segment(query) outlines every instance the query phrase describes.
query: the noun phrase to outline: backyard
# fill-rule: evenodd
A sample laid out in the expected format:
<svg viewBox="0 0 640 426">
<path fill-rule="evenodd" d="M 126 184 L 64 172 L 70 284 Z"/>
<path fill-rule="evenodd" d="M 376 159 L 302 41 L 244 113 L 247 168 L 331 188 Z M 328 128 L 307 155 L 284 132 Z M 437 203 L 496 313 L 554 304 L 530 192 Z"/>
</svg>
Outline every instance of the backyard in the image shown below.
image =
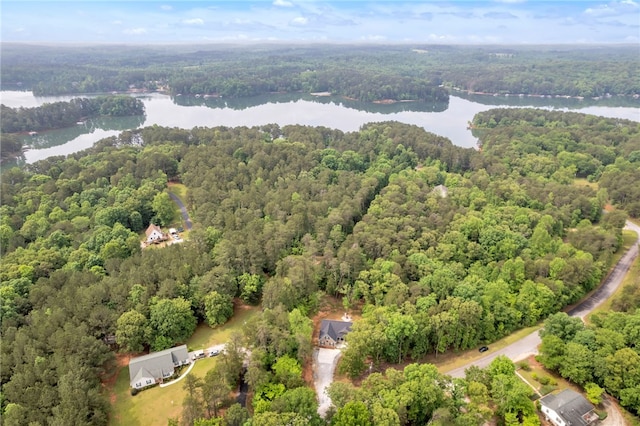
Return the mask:
<svg viewBox="0 0 640 426">
<path fill-rule="evenodd" d="M 136 426 L 166 424 L 168 418 L 179 418 L 182 410 L 182 403 L 186 392 L 183 388 L 183 382 L 178 382 L 172 385 L 162 388 L 158 386 L 145 390 L 135 396 L 131 396 L 129 384 L 129 370 L 126 362 L 119 369 L 115 383 L 108 390 L 111 403 L 111 414 L 109 420 L 109 425 Z M 234 316 L 225 324 L 214 329 L 204 324 L 200 324 L 193 335 L 186 343 L 190 351 L 207 348 L 212 346 L 226 343 L 233 331 L 240 331 L 245 321 L 250 318 L 258 312 L 258 308 L 241 305 L 235 308 Z M 203 378 L 209 370 L 215 366 L 218 358 L 214 357 L 207 357 L 197 361 L 189 374 Z"/>
</svg>

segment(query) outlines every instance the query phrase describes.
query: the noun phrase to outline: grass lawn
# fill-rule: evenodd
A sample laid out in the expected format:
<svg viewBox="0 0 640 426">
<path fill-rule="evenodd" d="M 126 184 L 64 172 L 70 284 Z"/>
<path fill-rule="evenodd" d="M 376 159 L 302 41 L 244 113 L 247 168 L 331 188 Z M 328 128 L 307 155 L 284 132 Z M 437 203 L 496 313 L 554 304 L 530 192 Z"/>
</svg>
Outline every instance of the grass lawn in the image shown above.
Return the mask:
<svg viewBox="0 0 640 426">
<path fill-rule="evenodd" d="M 109 425 L 126 425 L 130 426 L 141 425 L 166 425 L 169 418 L 178 418 L 182 410 L 182 403 L 186 393 L 183 387 L 183 380 L 165 388 L 155 387 L 143 391 L 135 396 L 131 396 L 129 390 L 129 371 L 127 366 L 120 370 L 113 392 L 116 398 L 112 397 L 112 414 L 109 420 Z M 189 374 L 203 378 L 209 370 L 215 366 L 217 357 L 199 359 Z"/>
<path fill-rule="evenodd" d="M 119 372 L 114 387 L 109 390 L 111 405 L 110 425 L 127 426 L 163 425 L 167 424 L 167 419 L 180 417 L 182 409 L 182 403 L 186 393 L 182 386 L 182 381 L 170 386 L 163 388 L 157 386 L 143 391 L 135 396 L 130 396 L 129 385 L 129 371 L 128 366 L 123 366 Z M 193 336 L 186 342 L 189 350 L 203 349 L 218 344 L 224 344 L 234 330 L 239 331 L 246 320 L 259 312 L 259 307 L 244 307 L 236 308 L 234 315 L 230 321 L 214 330 L 205 324 L 200 324 Z M 209 357 L 197 360 L 195 365 L 189 374 L 203 378 L 210 369 L 214 367 L 217 359 L 216 357 Z"/>
<path fill-rule="evenodd" d="M 547 370 L 540 364 L 536 361 L 534 357 L 531 357 L 526 360 L 530 368 L 529 372 L 519 367 L 518 373 L 532 386 L 538 390 L 539 393 L 542 390 L 543 397 L 546 393 L 557 392 L 569 388 L 581 393 L 583 392 L 581 388 L 571 383 L 554 373 Z M 541 378 L 548 378 L 552 379 L 552 384 L 547 386 L 546 391 L 540 382 Z M 536 375 L 538 379 L 535 379 Z"/>
<path fill-rule="evenodd" d="M 188 189 L 184 184 L 170 182 L 168 185 L 168 192 L 173 194 L 179 198 L 182 202 L 186 206 L 185 202 Z M 176 203 L 174 213 L 175 220 L 171 223 L 170 227 L 179 228 L 181 227 L 185 229 L 181 236 L 184 239 L 188 239 L 188 230 L 186 230 L 185 223 L 183 223 L 181 213 L 179 208 Z"/>
<path fill-rule="evenodd" d="M 613 267 L 620 259 L 629 249 L 634 244 L 638 237 L 635 231 L 627 230 L 623 230 L 622 233 L 623 238 L 623 242 L 621 248 L 614 254 L 612 258 L 612 262 L 611 266 Z"/>
<path fill-rule="evenodd" d="M 244 322 L 258 313 L 260 308 L 247 306 L 245 305 L 240 308 L 236 307 L 233 316 L 228 322 L 223 325 L 213 329 L 204 323 L 199 324 L 194 334 L 187 340 L 187 345 L 189 350 L 205 349 L 214 345 L 226 343 L 229 339 L 229 337 L 233 331 L 241 331 Z"/>
<path fill-rule="evenodd" d="M 582 187 L 586 186 L 590 187 L 594 190 L 596 191 L 600 188 L 599 187 L 597 182 L 589 182 L 587 179 L 583 178 L 578 178 L 574 180 L 574 185 L 577 186 Z"/>
<path fill-rule="evenodd" d="M 168 184 L 168 191 L 173 194 L 177 196 L 178 196 L 183 202 L 185 198 L 187 193 L 187 188 L 184 184 L 171 182 L 169 183 Z"/>
</svg>

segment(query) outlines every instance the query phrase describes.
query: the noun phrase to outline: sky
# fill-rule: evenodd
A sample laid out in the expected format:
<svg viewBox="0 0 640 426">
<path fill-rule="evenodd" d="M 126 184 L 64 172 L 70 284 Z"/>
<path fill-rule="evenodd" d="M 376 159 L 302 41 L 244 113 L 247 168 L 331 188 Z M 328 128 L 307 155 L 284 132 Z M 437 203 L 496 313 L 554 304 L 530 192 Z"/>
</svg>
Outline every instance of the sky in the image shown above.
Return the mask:
<svg viewBox="0 0 640 426">
<path fill-rule="evenodd" d="M 460 1 L 454 0 L 344 1 L 288 0 L 184 1 L 64 1 L 2 0 L 0 4 L 1 40 L 5 42 L 89 43 L 166 43 L 265 42 L 400 43 L 481 44 L 545 44 L 640 43 L 640 0 L 589 1 L 557 0 L 553 1 L 527 0 Z"/>
</svg>

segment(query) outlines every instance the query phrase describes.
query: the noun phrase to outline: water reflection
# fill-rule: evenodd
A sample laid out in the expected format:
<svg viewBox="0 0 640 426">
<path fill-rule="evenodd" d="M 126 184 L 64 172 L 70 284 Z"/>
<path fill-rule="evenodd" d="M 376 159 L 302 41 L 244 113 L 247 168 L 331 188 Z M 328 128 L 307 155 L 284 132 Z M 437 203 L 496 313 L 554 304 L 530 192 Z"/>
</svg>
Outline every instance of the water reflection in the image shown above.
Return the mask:
<svg viewBox="0 0 640 426">
<path fill-rule="evenodd" d="M 427 112 L 443 112 L 449 107 L 448 102 L 431 103 L 414 101 L 407 101 L 391 103 L 382 103 L 364 102 L 337 96 L 315 96 L 307 94 L 295 93 L 285 94 L 277 93 L 273 94 L 242 98 L 229 99 L 209 96 L 178 96 L 172 97 L 173 102 L 180 106 L 205 106 L 210 108 L 219 109 L 227 108 L 235 110 L 244 110 L 266 104 L 279 104 L 303 101 L 341 106 L 359 111 L 378 114 L 392 114 L 406 111 Z"/>
<path fill-rule="evenodd" d="M 81 124 L 71 127 L 41 132 L 34 136 L 25 136 L 23 143 L 27 148 L 40 150 L 40 149 L 53 147 L 67 143 L 76 139 L 85 134 L 95 134 L 99 131 L 118 131 L 116 134 L 122 131 L 137 128 L 142 126 L 146 118 L 145 116 L 130 116 L 128 117 L 100 117 L 89 119 Z"/>
<path fill-rule="evenodd" d="M 582 99 L 574 98 L 525 96 L 512 95 L 508 96 L 502 95 L 496 96 L 472 94 L 465 92 L 454 92 L 456 96 L 479 104 L 491 106 L 529 107 L 549 109 L 576 110 L 580 110 L 591 107 L 639 108 L 640 108 L 640 99 L 629 96 L 616 96 L 597 98 L 586 98 Z"/>
</svg>

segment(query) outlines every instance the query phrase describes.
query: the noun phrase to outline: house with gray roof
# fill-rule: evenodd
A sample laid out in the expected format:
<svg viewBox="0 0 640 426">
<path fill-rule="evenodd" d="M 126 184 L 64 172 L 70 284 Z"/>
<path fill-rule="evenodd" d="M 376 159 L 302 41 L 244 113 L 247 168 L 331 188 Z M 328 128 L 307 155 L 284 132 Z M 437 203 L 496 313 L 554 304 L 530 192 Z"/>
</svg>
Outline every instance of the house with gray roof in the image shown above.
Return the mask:
<svg viewBox="0 0 640 426">
<path fill-rule="evenodd" d="M 321 323 L 319 337 L 319 345 L 322 346 L 334 347 L 339 344 L 343 343 L 346 335 L 351 330 L 352 322 L 332 320 L 323 320 Z"/>
<path fill-rule="evenodd" d="M 186 344 L 176 347 L 134 358 L 129 361 L 130 386 L 138 390 L 156 383 L 160 383 L 165 379 L 171 377 L 175 372 L 175 368 L 191 363 Z"/>
<path fill-rule="evenodd" d="M 585 426 L 590 425 L 598 420 L 598 416 L 594 410 L 594 406 L 581 394 L 570 389 L 566 389 L 557 394 L 549 394 L 540 399 L 541 409 L 547 419 L 557 426 Z"/>
</svg>

